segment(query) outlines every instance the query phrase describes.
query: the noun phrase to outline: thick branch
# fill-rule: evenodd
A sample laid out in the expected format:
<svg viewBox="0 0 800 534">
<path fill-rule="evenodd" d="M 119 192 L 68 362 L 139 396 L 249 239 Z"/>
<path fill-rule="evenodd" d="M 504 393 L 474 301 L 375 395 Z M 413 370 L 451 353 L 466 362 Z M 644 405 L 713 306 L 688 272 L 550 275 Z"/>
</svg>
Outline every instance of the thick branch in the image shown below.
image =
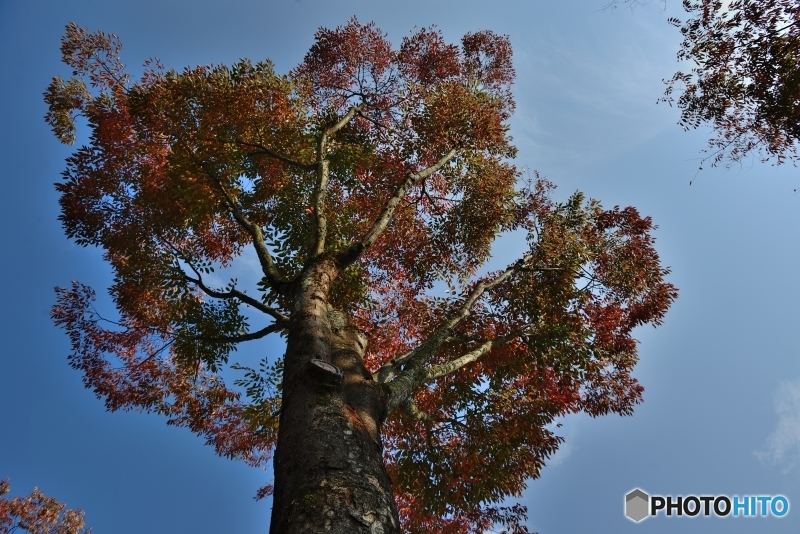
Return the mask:
<svg viewBox="0 0 800 534">
<path fill-rule="evenodd" d="M 514 339 L 517 335 L 510 335 L 490 340 L 471 351 L 463 355 L 448 362 L 428 368 L 425 373 L 424 378 L 426 382 L 454 372 L 476 361 L 494 348 L 502 345 Z"/>
<path fill-rule="evenodd" d="M 337 261 L 340 266 L 344 266 L 353 262 L 367 249 L 375 243 L 385 230 L 390 222 L 399 203 L 403 199 L 410 188 L 439 170 L 458 153 L 458 148 L 453 148 L 434 164 L 416 173 L 410 173 L 397 188 L 392 196 L 383 207 L 380 214 L 364 237 L 359 241 L 352 244 L 338 255 Z"/>
<path fill-rule="evenodd" d="M 329 137 L 333 135 L 340 130 L 353 118 L 361 106 L 352 106 L 340 121 L 323 131 L 320 137 L 317 149 L 317 162 L 316 166 L 317 176 L 312 204 L 315 219 L 314 256 L 321 254 L 324 250 L 327 231 L 327 220 L 325 216 L 325 204 L 329 172 L 329 163 L 326 156 Z"/>
<path fill-rule="evenodd" d="M 332 126 L 325 130 L 324 134 L 326 137 L 330 137 L 343 128 L 355 115 L 362 107 L 362 105 L 357 105 L 351 107 L 341 120 Z"/>
<path fill-rule="evenodd" d="M 425 383 L 458 370 L 476 361 L 495 347 L 502 345 L 515 338 L 516 334 L 487 341 L 476 348 L 457 358 L 442 364 L 423 369 L 423 362 L 412 361 L 389 384 L 389 398 L 387 402 L 387 411 L 390 412 L 397 407 L 409 402 L 415 389 Z M 388 373 L 383 367 L 379 373 Z"/>
<path fill-rule="evenodd" d="M 429 421 L 432 419 L 428 413 L 422 410 L 415 404 L 411 401 L 406 401 L 402 406 L 403 411 L 405 411 L 409 416 L 418 421 Z"/>
</svg>

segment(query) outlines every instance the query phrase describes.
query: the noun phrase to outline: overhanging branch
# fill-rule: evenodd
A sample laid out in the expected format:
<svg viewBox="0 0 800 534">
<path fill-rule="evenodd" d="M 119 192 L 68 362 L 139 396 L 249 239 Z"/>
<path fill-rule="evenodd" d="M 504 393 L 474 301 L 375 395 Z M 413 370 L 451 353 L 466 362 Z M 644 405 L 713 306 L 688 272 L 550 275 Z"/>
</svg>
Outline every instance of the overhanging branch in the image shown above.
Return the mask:
<svg viewBox="0 0 800 534">
<path fill-rule="evenodd" d="M 266 305 L 254 298 L 234 288 L 227 291 L 217 291 L 206 286 L 198 274 L 198 279 L 196 279 L 184 274 L 186 280 L 194 284 L 206 294 L 214 298 L 221 299 L 228 299 L 235 298 L 248 305 L 271 316 L 276 320 L 276 324 L 283 328 L 288 327 L 289 321 L 289 317 L 281 313 L 277 310 Z"/>
<path fill-rule="evenodd" d="M 253 151 L 247 152 L 248 156 L 259 155 L 264 155 L 270 157 L 288 165 L 305 171 L 312 171 L 316 169 L 316 164 L 310 163 L 304 163 L 285 156 L 276 151 L 257 143 L 250 143 L 237 138 L 236 144 L 254 149 Z"/>
<path fill-rule="evenodd" d="M 254 332 L 233 336 L 226 336 L 210 337 L 196 336 L 196 340 L 211 343 L 236 343 L 254 340 L 262 338 L 272 333 L 282 330 L 284 327 L 276 322 L 264 328 Z"/>
</svg>

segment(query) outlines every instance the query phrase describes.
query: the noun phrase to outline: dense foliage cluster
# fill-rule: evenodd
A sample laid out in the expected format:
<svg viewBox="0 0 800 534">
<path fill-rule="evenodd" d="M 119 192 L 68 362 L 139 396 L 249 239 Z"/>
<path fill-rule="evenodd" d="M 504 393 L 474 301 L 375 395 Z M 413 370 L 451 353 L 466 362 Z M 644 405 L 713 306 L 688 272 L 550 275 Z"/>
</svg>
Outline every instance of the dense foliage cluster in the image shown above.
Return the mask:
<svg viewBox="0 0 800 534">
<path fill-rule="evenodd" d="M 10 492 L 10 484 L 6 481 L 0 481 L 0 534 L 9 534 L 20 531 L 26 532 L 30 534 L 91 534 L 91 530 L 85 528 L 83 510 L 65 510 L 65 505 L 52 498 L 45 495 L 36 487 L 29 496 L 21 497 L 16 497 L 9 499 L 4 496 Z"/>
<path fill-rule="evenodd" d="M 714 0 L 684 1 L 683 6 L 689 17 L 684 21 L 671 19 L 684 36 L 677 59 L 691 64 L 691 70 L 677 72 L 669 82 L 665 100 L 672 103 L 675 90 L 680 93 L 675 102 L 681 110 L 680 124 L 687 130 L 709 123 L 715 135 L 710 140 L 706 159 L 715 165 L 738 163 L 748 156 L 757 155 L 764 161 L 773 159 L 779 163 L 797 159 L 797 141 L 800 135 L 800 4 L 795 0 L 734 0 L 728 3 Z"/>
</svg>

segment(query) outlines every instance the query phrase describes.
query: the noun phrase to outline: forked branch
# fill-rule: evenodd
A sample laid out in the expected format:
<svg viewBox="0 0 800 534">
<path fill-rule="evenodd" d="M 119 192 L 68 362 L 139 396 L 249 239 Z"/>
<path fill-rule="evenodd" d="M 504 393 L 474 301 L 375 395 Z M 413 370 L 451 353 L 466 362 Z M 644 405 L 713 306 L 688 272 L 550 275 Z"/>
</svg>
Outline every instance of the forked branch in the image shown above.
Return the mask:
<svg viewBox="0 0 800 534">
<path fill-rule="evenodd" d="M 325 214 L 325 207 L 326 195 L 329 177 L 329 163 L 327 157 L 327 150 L 329 138 L 349 123 L 362 106 L 352 106 L 340 121 L 324 130 L 319 139 L 317 149 L 317 162 L 315 166 L 317 173 L 317 177 L 312 202 L 314 217 L 314 255 L 318 257 L 324 250 L 327 232 L 327 220 Z"/>
<path fill-rule="evenodd" d="M 408 401 L 403 404 L 402 408 L 412 419 L 423 422 L 446 423 L 464 428 L 469 428 L 464 423 L 455 418 L 448 418 L 434 417 L 421 409 L 411 401 Z"/>
<path fill-rule="evenodd" d="M 409 174 L 397 188 L 394 193 L 385 204 L 370 229 L 361 240 L 352 244 L 338 255 L 337 262 L 341 267 L 352 263 L 366 250 L 375 243 L 385 230 L 391 220 L 398 205 L 411 187 L 438 171 L 452 159 L 458 152 L 458 148 L 453 148 L 432 165 L 418 172 Z"/>
<path fill-rule="evenodd" d="M 390 383 L 390 394 L 388 402 L 388 410 L 390 411 L 401 405 L 404 410 L 417 419 L 421 420 L 415 412 L 419 412 L 410 400 L 414 389 L 437 378 L 450 374 L 478 360 L 494 348 L 499 347 L 517 338 L 520 334 L 516 333 L 486 341 L 472 350 L 445 363 L 422 370 L 411 368 L 409 372 L 403 371 L 395 380 Z"/>
<path fill-rule="evenodd" d="M 389 412 L 409 399 L 415 389 L 428 380 L 453 371 L 479 358 L 497 344 L 508 340 L 503 338 L 487 341 L 473 351 L 452 362 L 428 369 L 423 367 L 450 337 L 452 330 L 462 321 L 470 315 L 472 308 L 481 296 L 508 280 L 513 274 L 526 268 L 526 263 L 532 258 L 526 255 L 491 280 L 478 282 L 472 289 L 452 316 L 430 337 L 413 350 L 395 359 L 380 369 L 375 378 L 380 382 L 389 382 L 390 394 L 388 404 Z M 437 376 L 428 376 L 429 371 Z"/>
<path fill-rule="evenodd" d="M 497 287 L 509 278 L 512 274 L 525 270 L 525 264 L 531 257 L 525 256 L 506 269 L 492 280 L 478 282 L 467 295 L 464 301 L 451 317 L 429 338 L 413 350 L 394 359 L 387 365 L 397 367 L 416 360 L 426 360 L 447 341 L 453 328 L 470 315 L 471 309 L 477 301 L 484 293 Z"/>
</svg>

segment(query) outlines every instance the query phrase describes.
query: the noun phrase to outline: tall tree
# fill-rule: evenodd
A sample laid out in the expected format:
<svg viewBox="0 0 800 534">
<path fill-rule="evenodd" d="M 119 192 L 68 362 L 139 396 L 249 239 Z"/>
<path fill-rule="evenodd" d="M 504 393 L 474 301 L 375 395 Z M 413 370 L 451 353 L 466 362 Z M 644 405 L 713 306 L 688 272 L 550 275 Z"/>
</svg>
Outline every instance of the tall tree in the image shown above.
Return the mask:
<svg viewBox="0 0 800 534">
<path fill-rule="evenodd" d="M 273 496 L 272 533 L 483 532 L 496 523 L 515 533 L 524 533 L 525 508 L 499 506 L 504 497 L 517 496 L 561 442 L 550 426 L 557 417 L 574 412 L 631 414 L 643 391 L 631 373 L 637 357 L 634 327 L 659 323 L 676 295 L 653 247 L 652 222 L 631 208 L 607 210 L 577 193 L 561 204 L 548 198 L 553 186 L 541 178 L 526 180 L 515 167 L 507 122 L 514 109 L 510 40 L 487 31 L 464 35 L 460 46 L 448 44 L 436 29 L 421 29 L 404 38 L 396 50 L 379 29 L 352 19 L 344 27 L 321 29 L 301 65 L 282 76 L 267 62 L 166 70 L 151 60 L 137 82 L 124 73 L 117 36 L 69 25 L 62 41 L 63 58 L 74 74 L 67 81 L 56 76 L 46 92 L 47 120 L 62 143 L 76 141 L 75 116 L 84 116 L 93 134 L 69 159 L 58 187 L 65 233 L 81 245 L 101 247 L 116 276 L 109 291 L 120 318 L 108 321 L 93 307 L 94 291 L 79 283 L 59 290 L 53 318 L 72 338 L 71 363 L 110 410 L 137 409 L 160 413 L 206 438 L 219 454 L 261 466 L 273 456 L 274 482 L 258 493 Z M 237 346 L 273 334 L 286 338 L 285 355 L 271 354 L 247 366 L 227 363 Z M 497 235 L 524 231 L 528 241 L 516 262 L 490 273 L 485 266 Z M 260 282 L 249 287 L 218 275 L 244 253 L 257 259 Z M 221 373 L 229 367 L 242 375 L 230 386 Z"/>
<path fill-rule="evenodd" d="M 753 156 L 782 163 L 788 160 L 798 161 L 797 142 L 800 136 L 800 3 L 796 0 L 733 0 L 729 2 L 714 0 L 683 0 L 683 6 L 689 16 L 686 20 L 670 19 L 672 23 L 680 28 L 683 38 L 678 54 L 678 60 L 689 62 L 692 66 L 688 72 L 679 71 L 669 81 L 664 101 L 676 102 L 681 111 L 680 124 L 687 130 L 709 123 L 714 131 L 704 161 L 727 165 L 741 162 L 744 158 Z M 676 89 L 681 95 L 674 100 Z"/>
</svg>

